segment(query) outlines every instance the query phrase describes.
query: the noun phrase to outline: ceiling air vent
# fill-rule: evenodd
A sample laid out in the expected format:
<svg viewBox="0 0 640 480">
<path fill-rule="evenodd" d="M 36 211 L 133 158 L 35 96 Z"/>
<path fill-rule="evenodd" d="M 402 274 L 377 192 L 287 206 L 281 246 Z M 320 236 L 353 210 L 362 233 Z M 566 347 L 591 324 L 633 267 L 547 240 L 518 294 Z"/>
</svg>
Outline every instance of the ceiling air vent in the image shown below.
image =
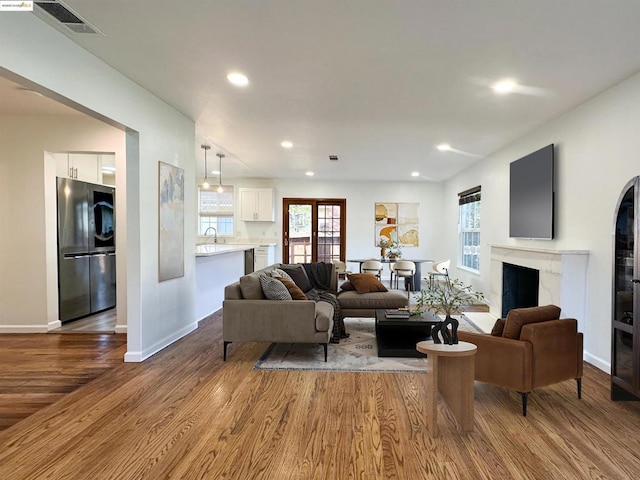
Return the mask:
<svg viewBox="0 0 640 480">
<path fill-rule="evenodd" d="M 102 35 L 102 33 L 96 28 L 81 18 L 68 7 L 62 3 L 56 0 L 46 0 L 44 1 L 36 1 L 34 2 L 38 7 L 49 15 L 50 20 L 55 19 L 55 23 L 60 24 L 75 33 L 86 34 L 95 34 Z"/>
<path fill-rule="evenodd" d="M 338 156 L 336 155 L 329 155 L 329 160 L 332 161 L 336 161 L 337 163 L 338 159 Z"/>
</svg>

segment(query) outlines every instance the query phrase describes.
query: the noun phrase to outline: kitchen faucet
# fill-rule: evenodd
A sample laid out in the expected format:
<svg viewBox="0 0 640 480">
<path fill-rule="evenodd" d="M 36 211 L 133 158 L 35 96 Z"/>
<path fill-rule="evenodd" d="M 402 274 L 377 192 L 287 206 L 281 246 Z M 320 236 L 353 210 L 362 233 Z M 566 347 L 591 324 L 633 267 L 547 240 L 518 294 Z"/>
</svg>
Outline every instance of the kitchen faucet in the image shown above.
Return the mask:
<svg viewBox="0 0 640 480">
<path fill-rule="evenodd" d="M 217 243 L 217 231 L 215 227 L 209 227 L 205 230 L 204 235 L 207 236 L 209 232 L 209 230 L 213 230 L 214 232 L 214 243 Z"/>
</svg>

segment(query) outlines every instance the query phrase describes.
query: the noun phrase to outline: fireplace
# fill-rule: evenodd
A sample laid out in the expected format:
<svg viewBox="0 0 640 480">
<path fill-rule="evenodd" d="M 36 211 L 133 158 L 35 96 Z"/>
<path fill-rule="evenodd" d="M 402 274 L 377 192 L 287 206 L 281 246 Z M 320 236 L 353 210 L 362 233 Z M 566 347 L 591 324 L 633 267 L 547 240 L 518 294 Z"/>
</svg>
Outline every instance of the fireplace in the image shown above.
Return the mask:
<svg viewBox="0 0 640 480">
<path fill-rule="evenodd" d="M 502 282 L 502 317 L 505 318 L 507 314 L 511 309 L 518 308 L 538 306 L 539 276 L 539 270 L 509 263 L 503 263 Z"/>
<path fill-rule="evenodd" d="M 560 307 L 563 317 L 577 318 L 580 331 L 584 331 L 584 312 L 586 300 L 586 275 L 589 256 L 589 252 L 584 250 L 556 250 L 516 245 L 497 245 L 493 244 L 491 250 L 490 289 L 489 293 L 490 313 L 496 317 L 501 317 L 509 308 L 503 309 L 503 265 L 507 264 L 537 271 L 538 275 L 536 301 L 533 305 L 542 305 L 553 304 Z"/>
</svg>

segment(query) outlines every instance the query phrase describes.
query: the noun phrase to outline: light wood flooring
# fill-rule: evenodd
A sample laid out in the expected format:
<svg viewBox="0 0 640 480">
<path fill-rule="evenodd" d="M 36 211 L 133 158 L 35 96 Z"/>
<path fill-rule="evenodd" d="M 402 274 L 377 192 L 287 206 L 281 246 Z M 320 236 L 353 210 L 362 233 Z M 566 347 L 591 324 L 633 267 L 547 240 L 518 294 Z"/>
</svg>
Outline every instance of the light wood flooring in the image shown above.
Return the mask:
<svg viewBox="0 0 640 480">
<path fill-rule="evenodd" d="M 114 333 L 116 324 L 116 308 L 113 308 L 96 314 L 72 321 L 66 322 L 60 327 L 49 332 L 50 333 Z"/>
<path fill-rule="evenodd" d="M 261 343 L 230 344 L 227 363 L 222 361 L 221 322 L 219 314 L 201 324 L 199 329 L 144 362 L 118 365 L 0 434 L 0 478 L 13 479 L 224 479 L 475 479 L 640 479 L 640 404 L 609 401 L 609 376 L 586 364 L 582 400 L 577 399 L 573 380 L 531 393 L 527 418 L 521 416 L 520 396 L 511 390 L 475 383 L 475 432 L 461 433 L 445 405 L 439 402 L 438 423 L 441 436 L 434 439 L 427 434 L 425 424 L 426 375 L 422 374 L 364 373 L 252 370 L 253 365 L 268 345 Z M 26 383 L 30 383 L 29 352 L 11 351 L 0 343 L 3 368 L 11 366 Z M 75 363 L 93 363 L 85 358 L 70 356 L 58 361 L 59 374 Z M 122 359 L 120 346 L 92 360 L 99 364 L 109 363 L 114 356 Z M 0 377 L 0 391 L 6 391 L 5 377 Z M 16 406 L 23 401 L 18 393 Z M 73 336 L 57 335 L 61 340 Z"/>
</svg>

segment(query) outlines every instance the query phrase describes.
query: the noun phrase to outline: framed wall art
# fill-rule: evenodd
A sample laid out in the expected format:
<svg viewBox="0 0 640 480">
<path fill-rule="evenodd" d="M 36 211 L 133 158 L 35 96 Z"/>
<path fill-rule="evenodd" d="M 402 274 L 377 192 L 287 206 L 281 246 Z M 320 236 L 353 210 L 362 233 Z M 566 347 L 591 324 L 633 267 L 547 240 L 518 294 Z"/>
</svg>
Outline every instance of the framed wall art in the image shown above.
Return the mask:
<svg viewBox="0 0 640 480">
<path fill-rule="evenodd" d="M 163 162 L 159 162 L 159 282 L 184 276 L 184 170 Z"/>
<path fill-rule="evenodd" d="M 375 236 L 374 241 L 376 246 L 380 246 L 381 241 L 385 240 L 389 243 L 398 241 L 401 246 L 414 247 L 419 247 L 419 203 L 375 203 Z"/>
</svg>

